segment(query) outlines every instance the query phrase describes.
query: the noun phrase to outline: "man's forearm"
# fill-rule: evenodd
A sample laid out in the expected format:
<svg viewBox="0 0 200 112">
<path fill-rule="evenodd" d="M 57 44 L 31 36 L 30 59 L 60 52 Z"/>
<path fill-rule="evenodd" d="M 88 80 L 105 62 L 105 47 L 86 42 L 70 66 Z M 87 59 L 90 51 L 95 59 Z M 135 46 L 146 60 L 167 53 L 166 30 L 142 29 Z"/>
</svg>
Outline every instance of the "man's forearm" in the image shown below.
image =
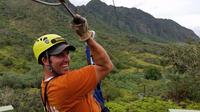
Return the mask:
<svg viewBox="0 0 200 112">
<path fill-rule="evenodd" d="M 91 38 L 87 40 L 87 43 L 90 48 L 90 49 L 92 53 L 93 58 L 96 65 L 110 69 L 112 69 L 112 65 L 113 66 L 109 56 L 108 55 L 104 48 L 93 39 Z"/>
</svg>

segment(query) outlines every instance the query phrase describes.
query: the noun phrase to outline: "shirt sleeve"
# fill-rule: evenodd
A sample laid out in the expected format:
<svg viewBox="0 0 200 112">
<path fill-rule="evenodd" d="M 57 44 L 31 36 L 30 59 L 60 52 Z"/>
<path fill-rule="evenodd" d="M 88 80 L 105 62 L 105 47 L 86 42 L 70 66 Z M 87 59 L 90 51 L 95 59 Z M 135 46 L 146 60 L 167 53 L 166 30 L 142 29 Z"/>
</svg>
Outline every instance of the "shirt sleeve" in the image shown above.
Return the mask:
<svg viewBox="0 0 200 112">
<path fill-rule="evenodd" d="M 86 66 L 77 70 L 72 71 L 65 75 L 67 80 L 66 81 L 67 84 L 65 84 L 67 90 L 71 92 L 72 92 L 73 95 L 80 96 L 84 96 L 96 88 L 97 82 L 95 66 L 93 65 L 89 65 L 87 66 Z"/>
</svg>

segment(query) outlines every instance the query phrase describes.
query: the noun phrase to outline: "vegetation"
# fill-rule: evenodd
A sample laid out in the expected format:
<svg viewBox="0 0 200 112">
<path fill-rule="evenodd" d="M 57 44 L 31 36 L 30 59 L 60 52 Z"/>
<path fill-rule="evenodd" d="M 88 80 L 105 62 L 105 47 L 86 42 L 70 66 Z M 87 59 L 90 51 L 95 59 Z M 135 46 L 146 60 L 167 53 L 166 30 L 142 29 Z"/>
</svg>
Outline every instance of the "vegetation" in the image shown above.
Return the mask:
<svg viewBox="0 0 200 112">
<path fill-rule="evenodd" d="M 106 101 L 106 105 L 110 108 L 111 112 L 167 112 L 167 110 L 171 108 L 200 109 L 200 58 L 200 44 L 192 41 L 185 43 L 159 43 L 159 39 L 155 41 L 149 40 L 147 35 L 137 32 L 132 35 L 122 30 L 113 27 L 102 22 L 102 20 L 93 18 L 104 18 L 95 15 L 82 7 L 81 11 L 81 14 L 86 16 L 91 24 L 91 29 L 95 29 L 97 32 L 96 40 L 103 45 L 108 52 L 115 66 L 112 72 L 102 83 L 104 96 Z M 69 42 L 77 47 L 77 51 L 71 54 L 72 61 L 71 64 L 71 69 L 79 68 L 87 64 L 84 53 L 84 44 L 78 41 L 78 38 L 71 29 L 69 24 L 72 19 L 67 15 L 59 7 L 48 7 L 26 0 L 1 0 L 0 3 L 0 72 L 0 106 L 13 104 L 14 108 L 14 112 L 43 112 L 43 107 L 40 98 L 40 85 L 42 78 L 42 67 L 36 64 L 32 51 L 32 45 L 37 37 L 47 33 L 57 33 L 64 36 Z M 155 39 L 159 37 L 151 36 Z M 110 24 L 116 25 L 114 22 Z"/>
</svg>

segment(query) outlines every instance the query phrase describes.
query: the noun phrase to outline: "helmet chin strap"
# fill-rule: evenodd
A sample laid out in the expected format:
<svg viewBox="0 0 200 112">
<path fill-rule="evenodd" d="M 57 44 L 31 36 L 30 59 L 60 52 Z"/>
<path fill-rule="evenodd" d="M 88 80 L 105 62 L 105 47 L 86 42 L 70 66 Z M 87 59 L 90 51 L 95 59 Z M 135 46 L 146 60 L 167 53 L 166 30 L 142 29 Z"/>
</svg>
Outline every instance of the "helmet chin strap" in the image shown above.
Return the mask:
<svg viewBox="0 0 200 112">
<path fill-rule="evenodd" d="M 50 59 L 50 57 L 48 53 L 48 51 L 46 51 L 45 54 L 47 58 L 48 64 L 49 62 L 48 69 L 51 73 L 52 71 L 52 73 L 54 76 L 58 76 L 59 75 L 54 69 L 52 66 Z"/>
</svg>

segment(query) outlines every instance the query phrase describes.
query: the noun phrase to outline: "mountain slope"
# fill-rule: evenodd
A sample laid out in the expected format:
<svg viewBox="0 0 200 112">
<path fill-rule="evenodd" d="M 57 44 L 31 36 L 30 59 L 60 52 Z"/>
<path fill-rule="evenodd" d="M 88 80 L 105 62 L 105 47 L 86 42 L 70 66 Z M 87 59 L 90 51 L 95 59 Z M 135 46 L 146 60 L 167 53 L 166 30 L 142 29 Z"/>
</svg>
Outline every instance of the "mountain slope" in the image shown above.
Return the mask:
<svg viewBox="0 0 200 112">
<path fill-rule="evenodd" d="M 99 0 L 91 0 L 86 6 L 82 6 L 78 8 L 83 11 L 81 12 L 87 15 L 93 15 L 94 18 L 109 26 L 113 29 L 117 29 L 121 31 L 121 32 L 125 32 L 131 34 L 145 34 L 148 38 L 152 39 L 159 38 L 160 40 L 167 41 L 178 41 L 183 42 L 189 40 L 197 40 L 199 39 L 197 35 L 191 30 L 184 27 L 183 27 L 172 20 L 164 19 L 157 19 L 150 15 L 151 14 L 146 13 L 141 10 L 134 8 L 130 8 L 109 6 Z"/>
</svg>

